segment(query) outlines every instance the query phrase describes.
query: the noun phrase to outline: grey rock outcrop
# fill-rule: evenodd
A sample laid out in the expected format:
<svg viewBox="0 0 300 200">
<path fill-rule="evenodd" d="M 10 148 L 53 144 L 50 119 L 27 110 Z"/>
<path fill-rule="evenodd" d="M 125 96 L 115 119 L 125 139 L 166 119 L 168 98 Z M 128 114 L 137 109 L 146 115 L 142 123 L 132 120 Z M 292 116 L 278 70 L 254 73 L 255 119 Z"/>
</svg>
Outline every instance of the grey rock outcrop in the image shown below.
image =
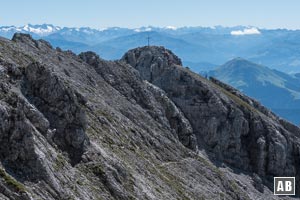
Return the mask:
<svg viewBox="0 0 300 200">
<path fill-rule="evenodd" d="M 264 111 L 255 104 L 251 105 L 245 96 L 239 96 L 219 83 L 204 79 L 182 67 L 180 59 L 169 51 L 161 47 L 151 47 L 139 48 L 128 52 L 121 61 L 105 61 L 91 51 L 77 55 L 71 52 L 53 48 L 47 42 L 33 39 L 28 35 L 16 34 L 12 40 L 0 39 L 0 199 L 74 199 L 78 200 L 119 199 L 257 199 L 280 199 L 272 195 L 272 187 L 269 180 L 273 175 L 295 175 L 299 182 L 299 129 L 272 114 Z"/>
<path fill-rule="evenodd" d="M 146 74 L 152 73 L 153 69 L 151 60 L 167 60 L 168 58 L 163 52 L 166 50 L 162 47 L 145 47 L 131 50 L 123 56 L 122 61 L 131 65 L 138 70 L 145 70 L 149 72 L 140 73 L 144 78 L 165 91 L 170 99 L 178 106 L 190 122 L 198 141 L 198 148 L 206 150 L 209 154 L 210 158 L 216 161 L 225 163 L 236 168 L 259 174 L 267 184 L 272 185 L 274 176 L 297 176 L 298 185 L 300 184 L 298 175 L 299 171 L 298 153 L 299 137 L 299 128 L 294 127 L 291 129 L 292 125 L 281 120 L 256 101 L 245 96 L 229 86 L 215 79 L 210 81 L 195 74 L 177 63 L 167 63 L 166 61 L 161 65 L 166 66 L 155 76 L 150 77 Z"/>
<path fill-rule="evenodd" d="M 124 66 L 119 63 L 108 62 L 101 59 L 95 54 L 91 52 L 87 52 L 79 54 L 79 57 L 89 64 L 95 67 L 95 70 L 111 85 L 115 88 L 123 95 L 131 101 L 139 105 L 144 109 L 157 121 L 161 123 L 163 127 L 168 127 L 171 132 L 187 147 L 194 150 L 197 150 L 196 138 L 189 122 L 182 113 L 160 88 L 154 86 L 147 81 L 143 81 L 140 76 L 138 71 L 131 67 Z M 170 56 L 175 58 L 180 62 L 176 56 Z"/>
<path fill-rule="evenodd" d="M 49 121 L 49 125 L 54 132 L 51 139 L 64 151 L 68 152 L 74 164 L 80 161 L 80 158 L 84 151 L 85 146 L 89 144 L 88 138 L 85 133 L 85 130 L 87 126 L 86 116 L 83 107 L 86 102 L 86 100 L 80 93 L 64 84 L 55 73 L 50 71 L 47 67 L 37 63 L 32 63 L 26 67 L 22 84 L 22 91 L 26 98 L 42 112 Z M 43 129 L 45 133 L 45 126 L 43 128 Z"/>
</svg>

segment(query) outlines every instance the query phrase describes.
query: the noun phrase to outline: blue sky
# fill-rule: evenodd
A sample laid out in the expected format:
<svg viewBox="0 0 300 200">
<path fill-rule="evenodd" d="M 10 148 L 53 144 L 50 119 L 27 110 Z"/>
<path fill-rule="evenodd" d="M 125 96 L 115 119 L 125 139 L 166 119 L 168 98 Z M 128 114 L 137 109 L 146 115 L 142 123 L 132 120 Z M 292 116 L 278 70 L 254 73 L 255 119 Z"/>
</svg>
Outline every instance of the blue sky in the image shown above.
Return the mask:
<svg viewBox="0 0 300 200">
<path fill-rule="evenodd" d="M 137 27 L 150 25 L 163 27 L 164 26 L 174 26 L 178 27 L 185 26 L 208 26 L 221 25 L 225 26 L 246 25 L 250 25 L 257 26 L 261 28 L 279 28 L 300 29 L 300 0 L 146 0 L 47 0 L 26 0 L 22 1 L 1 1 L 0 26 L 7 25 L 16 25 L 49 23 L 61 26 L 77 27 L 86 26 L 96 28 L 100 28 L 116 26 L 125 27 Z"/>
</svg>

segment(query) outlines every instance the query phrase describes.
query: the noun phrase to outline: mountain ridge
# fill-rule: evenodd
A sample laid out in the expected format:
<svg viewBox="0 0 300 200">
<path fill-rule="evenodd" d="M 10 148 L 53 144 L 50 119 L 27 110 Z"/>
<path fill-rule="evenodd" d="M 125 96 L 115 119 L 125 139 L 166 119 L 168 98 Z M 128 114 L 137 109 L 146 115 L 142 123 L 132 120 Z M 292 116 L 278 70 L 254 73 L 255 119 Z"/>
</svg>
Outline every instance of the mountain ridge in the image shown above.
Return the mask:
<svg viewBox="0 0 300 200">
<path fill-rule="evenodd" d="M 53 45 L 60 46 L 65 50 L 72 50 L 77 53 L 84 51 L 92 50 L 106 59 L 117 59 L 128 50 L 134 46 L 136 40 L 130 39 L 129 35 L 141 34 L 140 37 L 147 32 L 156 32 L 165 38 L 164 42 L 159 40 L 153 44 L 167 47 L 175 52 L 182 58 L 184 63 L 199 63 L 199 67 L 193 64 L 189 67 L 197 72 L 201 72 L 206 65 L 200 63 L 212 63 L 217 66 L 235 57 L 243 57 L 254 62 L 282 71 L 289 73 L 297 73 L 300 65 L 298 48 L 300 45 L 297 41 L 299 40 L 299 30 L 275 29 L 263 29 L 250 26 L 222 27 L 223 26 L 207 27 L 155 27 L 151 26 L 136 28 L 125 28 L 115 27 L 100 29 L 95 29 L 87 27 L 76 28 L 60 27 L 48 24 L 42 25 L 30 25 L 18 27 L 10 26 L 0 27 L 0 35 L 10 39 L 15 32 L 20 32 L 32 34 L 35 39 L 44 39 L 50 41 Z M 186 47 L 186 51 L 180 51 L 181 43 L 169 45 L 175 39 L 190 44 L 191 48 Z M 127 42 L 117 48 L 111 46 L 109 42 L 115 46 L 116 41 L 127 37 Z M 147 38 L 143 38 L 140 42 L 147 45 Z M 95 45 L 100 47 L 92 49 Z M 39 32 L 43 35 L 35 34 Z M 50 29 L 54 30 L 49 32 Z"/>
<path fill-rule="evenodd" d="M 1 170 L 0 177 L 1 198 L 6 199 L 149 199 L 216 199 L 220 198 L 235 199 L 282 199 L 273 195 L 273 176 L 296 176 L 296 187 L 299 182 L 298 163 L 300 144 L 300 128 L 280 119 L 253 100 L 220 82 L 208 80 L 182 66 L 181 60 L 171 51 L 163 47 L 149 46 L 129 50 L 119 61 L 105 61 L 93 52 L 85 52 L 78 55 L 71 52 L 53 48 L 45 40 L 35 40 L 29 35 L 15 34 L 12 41 L 0 37 L 0 166 Z M 299 186 L 295 189 L 299 196 Z M 283 199 L 293 199 L 288 196 Z"/>
<path fill-rule="evenodd" d="M 272 70 L 264 66 L 256 64 L 242 58 L 236 58 L 213 70 L 208 74 L 236 88 L 250 96 L 260 101 L 266 106 L 278 114 L 296 124 L 299 124 L 300 120 L 297 116 L 297 111 L 294 116 L 283 112 L 285 108 L 287 113 L 290 110 L 299 110 L 300 100 L 299 102 L 300 88 L 300 79 L 296 77 L 274 70 Z M 277 111 L 281 109 L 281 113 Z"/>
</svg>

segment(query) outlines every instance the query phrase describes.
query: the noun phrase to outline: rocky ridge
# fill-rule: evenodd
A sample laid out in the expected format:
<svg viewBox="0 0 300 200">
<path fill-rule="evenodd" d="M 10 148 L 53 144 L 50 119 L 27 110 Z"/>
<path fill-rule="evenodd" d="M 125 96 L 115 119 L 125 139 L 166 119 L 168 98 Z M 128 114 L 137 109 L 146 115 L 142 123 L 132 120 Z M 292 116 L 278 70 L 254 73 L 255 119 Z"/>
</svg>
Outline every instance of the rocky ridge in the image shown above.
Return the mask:
<svg viewBox="0 0 300 200">
<path fill-rule="evenodd" d="M 182 67 L 180 59 L 170 51 L 162 47 L 145 47 L 131 50 L 119 61 L 105 61 L 92 52 L 85 52 L 77 56 L 71 52 L 53 48 L 50 44 L 42 40 L 33 40 L 30 35 L 16 33 L 11 41 L 0 37 L 0 192 L 0 199 L 215 199 L 219 198 L 232 199 L 277 199 L 272 193 L 271 176 L 296 176 L 299 186 L 299 129 L 269 112 L 256 102 L 215 80 L 210 81 L 199 76 Z"/>
<path fill-rule="evenodd" d="M 274 176 L 296 176 L 299 172 L 298 158 L 299 152 L 299 128 L 279 118 L 256 101 L 244 95 L 227 85 L 215 79 L 207 80 L 191 72 L 181 66 L 181 62 L 168 56 L 168 51 L 161 47 L 145 47 L 131 50 L 125 54 L 122 60 L 139 70 L 145 71 L 141 75 L 145 79 L 164 90 L 168 96 L 181 110 L 190 122 L 194 131 L 198 144 L 198 148 L 203 149 L 210 153 L 212 159 L 226 163 L 239 169 L 250 171 L 256 173 L 265 180 L 266 184 L 272 185 Z M 168 63 L 167 68 L 161 65 L 155 60 L 163 60 Z"/>
</svg>

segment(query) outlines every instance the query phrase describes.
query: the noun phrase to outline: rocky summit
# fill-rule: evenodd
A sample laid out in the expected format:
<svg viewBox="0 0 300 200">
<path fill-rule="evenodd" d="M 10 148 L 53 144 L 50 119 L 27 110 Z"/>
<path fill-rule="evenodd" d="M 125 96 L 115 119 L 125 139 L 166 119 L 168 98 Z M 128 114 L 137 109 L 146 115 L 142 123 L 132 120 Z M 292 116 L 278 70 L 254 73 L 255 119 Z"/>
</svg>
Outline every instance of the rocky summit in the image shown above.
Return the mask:
<svg viewBox="0 0 300 200">
<path fill-rule="evenodd" d="M 293 197 L 279 197 L 273 195 L 273 176 L 296 176 L 296 195 L 300 196 L 300 129 L 275 115 L 255 100 L 248 97 L 231 87 L 215 79 L 208 80 L 183 67 L 179 58 L 164 47 L 149 46 L 130 50 L 119 61 L 105 61 L 93 52 L 85 52 L 77 55 L 69 51 L 63 51 L 59 48 L 54 49 L 47 41 L 35 40 L 29 35 L 17 33 L 9 40 L 0 37 L 0 199 L 21 200 L 57 199 L 66 200 L 98 200 L 103 199 L 114 200 L 158 200 L 175 199 L 179 200 L 226 199 L 240 200 L 261 199 L 293 199 Z"/>
</svg>

